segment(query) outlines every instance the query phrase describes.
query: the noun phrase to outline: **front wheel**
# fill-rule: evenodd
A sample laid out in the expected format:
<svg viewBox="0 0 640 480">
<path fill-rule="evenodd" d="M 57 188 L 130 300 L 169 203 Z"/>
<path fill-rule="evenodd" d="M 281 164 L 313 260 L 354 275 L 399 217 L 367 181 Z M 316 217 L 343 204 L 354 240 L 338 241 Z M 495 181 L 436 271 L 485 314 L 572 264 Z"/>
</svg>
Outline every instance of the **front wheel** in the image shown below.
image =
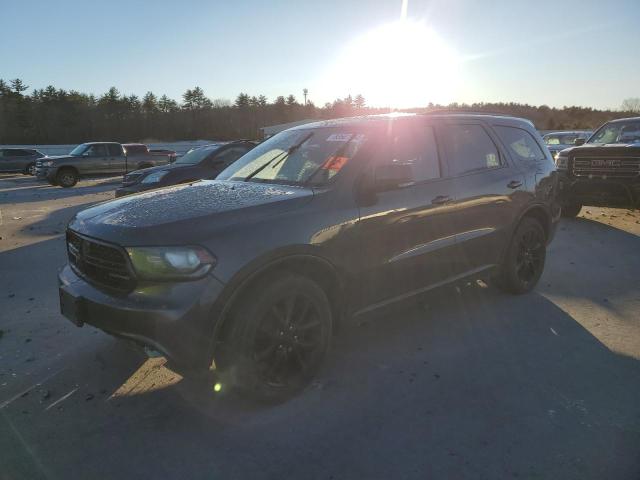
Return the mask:
<svg viewBox="0 0 640 480">
<path fill-rule="evenodd" d="M 30 163 L 25 169 L 23 173 L 25 175 L 35 175 L 35 163 Z"/>
<path fill-rule="evenodd" d="M 305 387 L 318 371 L 329 349 L 332 327 L 332 315 L 328 299 L 322 288 L 315 282 L 303 276 L 284 273 L 282 277 L 270 277 L 251 288 L 250 293 L 239 300 L 240 305 L 229 320 L 233 322 L 223 357 L 220 362 L 220 369 L 230 371 L 237 387 L 261 402 L 282 402 Z"/>
<path fill-rule="evenodd" d="M 78 181 L 78 176 L 77 171 L 67 168 L 58 172 L 56 176 L 56 184 L 64 188 L 68 188 L 72 187 L 76 185 Z"/>
<path fill-rule="evenodd" d="M 561 215 L 566 218 L 575 218 L 580 212 L 582 208 L 582 205 L 577 203 L 572 203 L 570 204 L 566 204 L 562 205 L 561 210 Z"/>
<path fill-rule="evenodd" d="M 497 285 L 507 292 L 515 294 L 523 294 L 532 290 L 538 282 L 543 272 L 546 256 L 546 236 L 543 228 L 539 222 L 532 218 L 524 218 L 517 228 L 512 238 L 504 260 L 497 275 Z"/>
</svg>

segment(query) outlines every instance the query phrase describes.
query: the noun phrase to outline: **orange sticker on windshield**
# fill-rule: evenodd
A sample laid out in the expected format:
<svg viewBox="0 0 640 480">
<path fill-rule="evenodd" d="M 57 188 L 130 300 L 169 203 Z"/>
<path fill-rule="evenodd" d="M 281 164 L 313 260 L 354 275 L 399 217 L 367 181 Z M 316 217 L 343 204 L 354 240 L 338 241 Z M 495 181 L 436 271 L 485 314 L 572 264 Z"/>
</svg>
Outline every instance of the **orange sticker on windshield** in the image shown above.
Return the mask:
<svg viewBox="0 0 640 480">
<path fill-rule="evenodd" d="M 327 170 L 338 171 L 348 162 L 349 158 L 350 157 L 340 156 L 330 156 L 327 160 L 321 169 Z"/>
</svg>

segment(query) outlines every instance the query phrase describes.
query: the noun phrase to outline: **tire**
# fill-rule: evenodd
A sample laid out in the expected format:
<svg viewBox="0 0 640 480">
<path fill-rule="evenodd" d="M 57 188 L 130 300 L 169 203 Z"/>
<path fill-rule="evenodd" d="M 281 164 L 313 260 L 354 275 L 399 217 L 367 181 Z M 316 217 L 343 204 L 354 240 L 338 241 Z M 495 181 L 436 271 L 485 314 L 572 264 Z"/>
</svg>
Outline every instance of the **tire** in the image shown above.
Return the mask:
<svg viewBox="0 0 640 480">
<path fill-rule="evenodd" d="M 332 332 L 332 316 L 328 298 L 320 286 L 306 277 L 293 274 L 284 274 L 278 277 L 270 277 L 252 286 L 249 292 L 239 299 L 239 306 L 231 315 L 231 328 L 224 345 L 222 358 L 216 358 L 222 372 L 221 378 L 230 378 L 237 389 L 262 403 L 278 403 L 284 401 L 304 388 L 318 372 L 329 349 Z"/>
<path fill-rule="evenodd" d="M 500 288 L 512 294 L 522 294 L 530 292 L 537 284 L 543 272 L 546 256 L 546 237 L 545 232 L 541 224 L 533 218 L 525 217 L 518 226 L 513 236 L 502 264 L 497 275 L 495 284 Z"/>
<path fill-rule="evenodd" d="M 23 173 L 25 175 L 31 175 L 31 176 L 35 175 L 35 163 L 31 163 L 27 165 Z"/>
<path fill-rule="evenodd" d="M 561 210 L 561 215 L 566 218 L 575 218 L 580 212 L 582 208 L 582 204 L 578 204 L 572 203 L 573 204 L 568 204 L 562 205 Z"/>
<path fill-rule="evenodd" d="M 64 188 L 68 188 L 72 187 L 76 185 L 78 181 L 78 175 L 76 171 L 70 168 L 66 168 L 57 172 L 56 179 L 56 184 Z"/>
</svg>

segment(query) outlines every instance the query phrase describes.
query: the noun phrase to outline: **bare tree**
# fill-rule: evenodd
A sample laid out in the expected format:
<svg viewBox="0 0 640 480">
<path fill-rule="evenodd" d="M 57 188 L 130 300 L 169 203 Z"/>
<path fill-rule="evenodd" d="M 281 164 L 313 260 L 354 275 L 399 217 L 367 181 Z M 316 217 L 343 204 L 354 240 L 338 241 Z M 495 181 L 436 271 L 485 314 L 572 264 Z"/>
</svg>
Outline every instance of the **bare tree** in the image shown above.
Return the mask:
<svg viewBox="0 0 640 480">
<path fill-rule="evenodd" d="M 622 102 L 621 109 L 623 112 L 640 113 L 640 99 L 638 96 L 633 98 L 627 98 Z"/>
</svg>

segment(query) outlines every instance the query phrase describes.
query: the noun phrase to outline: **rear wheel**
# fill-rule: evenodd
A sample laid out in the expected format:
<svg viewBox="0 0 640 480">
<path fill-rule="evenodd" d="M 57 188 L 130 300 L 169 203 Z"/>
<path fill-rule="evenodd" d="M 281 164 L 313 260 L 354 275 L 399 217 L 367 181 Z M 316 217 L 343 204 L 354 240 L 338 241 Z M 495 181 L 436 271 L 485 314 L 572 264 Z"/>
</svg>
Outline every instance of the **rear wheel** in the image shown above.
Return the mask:
<svg viewBox="0 0 640 480">
<path fill-rule="evenodd" d="M 546 236 L 543 228 L 539 222 L 532 218 L 524 218 L 517 228 L 513 236 L 506 255 L 497 277 L 497 285 L 504 290 L 514 294 L 521 294 L 529 292 L 535 287 L 543 273 L 546 255 Z"/>
<path fill-rule="evenodd" d="M 72 187 L 76 185 L 78 181 L 78 175 L 76 171 L 70 168 L 66 168 L 59 171 L 56 176 L 56 184 L 64 188 L 68 188 Z"/>
<path fill-rule="evenodd" d="M 325 292 L 313 281 L 300 275 L 286 274 L 285 276 L 264 280 L 253 287 L 248 295 L 239 300 L 240 305 L 230 319 L 233 323 L 224 349 L 226 353 L 220 361 L 221 370 L 231 372 L 237 387 L 261 402 L 282 402 L 305 387 L 318 371 L 329 349 L 332 326 L 331 309 Z"/>
<path fill-rule="evenodd" d="M 561 215 L 566 218 L 575 218 L 580 212 L 582 208 L 582 204 L 572 203 L 570 204 L 566 204 L 562 205 L 561 210 Z"/>
</svg>

